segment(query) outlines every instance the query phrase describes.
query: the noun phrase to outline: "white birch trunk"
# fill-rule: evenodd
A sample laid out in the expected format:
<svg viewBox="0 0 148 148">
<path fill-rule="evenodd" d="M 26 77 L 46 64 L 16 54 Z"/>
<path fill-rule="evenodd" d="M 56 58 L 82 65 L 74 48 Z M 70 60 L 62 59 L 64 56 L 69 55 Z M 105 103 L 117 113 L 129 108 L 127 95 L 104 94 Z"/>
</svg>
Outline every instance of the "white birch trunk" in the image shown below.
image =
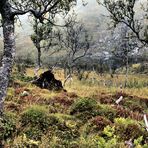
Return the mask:
<svg viewBox="0 0 148 148">
<path fill-rule="evenodd" d="M 2 16 L 3 28 L 4 48 L 4 52 L 2 62 L 2 66 L 0 68 L 0 116 L 3 112 L 3 110 L 4 100 L 6 95 L 9 79 L 13 64 L 14 57 L 15 53 L 15 43 L 14 26 L 14 17 L 11 16 L 11 10 L 8 2 L 7 2 L 1 7 L 0 12 Z"/>
</svg>

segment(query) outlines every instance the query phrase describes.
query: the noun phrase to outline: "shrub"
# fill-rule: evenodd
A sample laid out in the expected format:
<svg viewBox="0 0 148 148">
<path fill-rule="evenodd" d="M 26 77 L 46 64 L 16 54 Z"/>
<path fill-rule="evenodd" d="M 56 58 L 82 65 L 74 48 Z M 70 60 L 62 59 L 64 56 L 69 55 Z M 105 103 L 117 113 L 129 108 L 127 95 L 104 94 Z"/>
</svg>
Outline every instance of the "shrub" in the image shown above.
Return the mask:
<svg viewBox="0 0 148 148">
<path fill-rule="evenodd" d="M 97 103 L 94 99 L 86 98 L 82 98 L 77 100 L 73 103 L 73 104 L 70 110 L 70 114 L 72 115 L 74 114 L 80 119 L 84 121 L 86 121 L 88 119 L 92 118 L 92 117 L 97 115 L 97 108 L 98 104 Z"/>
<path fill-rule="evenodd" d="M 81 136 L 81 137 L 77 139 L 76 144 L 77 142 L 77 147 L 80 148 L 98 148 L 98 140 L 97 142 L 98 137 L 96 135 L 92 134 L 90 135 L 89 135 L 85 137 Z"/>
<path fill-rule="evenodd" d="M 143 136 L 144 135 L 144 131 L 140 125 L 139 126 L 138 122 L 130 119 L 118 118 L 116 118 L 115 121 L 115 126 L 116 124 L 115 128 L 115 132 L 118 136 L 119 134 L 120 139 L 123 140 L 135 139 L 139 137 L 139 136 Z"/>
<path fill-rule="evenodd" d="M 23 131 L 26 135 L 28 138 L 38 140 L 40 139 L 43 133 L 47 132 L 47 130 L 49 126 L 49 120 L 48 116 L 47 112 L 48 113 L 47 109 L 42 106 L 33 106 L 29 108 L 24 111 L 21 115 L 21 120 L 20 118 L 21 124 L 22 128 L 23 126 Z"/>
<path fill-rule="evenodd" d="M 119 137 L 115 134 L 115 126 L 109 126 L 109 125 L 105 127 L 102 133 L 102 137 L 98 137 L 98 147 L 103 148 L 101 147 L 106 148 L 121 148 L 125 147 L 124 148 L 126 147 L 124 143 L 124 142 L 119 141 Z"/>
<path fill-rule="evenodd" d="M 13 133 L 15 133 L 16 129 L 16 119 L 15 115 L 9 112 L 8 112 L 4 114 L 2 118 L 0 118 L 0 140 L 6 140 L 8 138 L 12 137 Z"/>
<path fill-rule="evenodd" d="M 147 143 L 143 144 L 142 145 L 143 137 L 144 136 L 140 136 L 140 137 L 134 140 L 134 144 L 136 148 L 147 148 L 148 146 L 148 144 Z"/>
<path fill-rule="evenodd" d="M 51 101 L 55 103 L 59 103 L 60 105 L 64 105 L 65 107 L 69 106 L 74 102 L 73 99 L 70 98 L 66 96 L 62 95 L 58 96 L 53 97 Z"/>
<path fill-rule="evenodd" d="M 124 101 L 126 102 L 122 105 L 125 106 L 131 110 L 135 112 L 143 112 L 144 109 L 143 109 L 142 105 L 140 105 L 139 101 L 133 100 L 127 100 L 129 101 Z"/>
<path fill-rule="evenodd" d="M 33 127 L 31 126 L 30 128 L 30 126 L 26 128 L 24 132 L 25 132 L 25 136 L 26 135 L 28 139 L 32 139 L 38 141 L 36 140 L 41 140 L 41 138 L 43 135 L 43 131 L 37 127 Z"/>
<path fill-rule="evenodd" d="M 50 126 L 47 134 L 45 135 L 47 136 L 42 136 L 41 144 L 43 148 L 45 145 L 49 145 L 51 147 L 72 147 L 69 145 L 75 145 L 74 141 L 80 136 L 78 122 L 72 117 L 67 115 L 61 114 L 50 114 L 49 117 L 50 122 Z"/>
<path fill-rule="evenodd" d="M 56 114 L 52 114 L 50 115 L 49 116 L 49 125 L 52 126 L 58 126 L 63 122 L 65 121 L 60 117 L 59 118 Z"/>
<path fill-rule="evenodd" d="M 107 96 L 99 98 L 100 103 L 103 104 L 112 104 L 116 101 L 110 96 Z"/>
<path fill-rule="evenodd" d="M 83 131 L 86 135 L 87 135 L 91 133 L 91 134 L 94 133 L 92 134 L 98 133 L 96 134 L 101 134 L 101 133 L 103 130 L 107 125 L 111 125 L 112 124 L 111 121 L 110 121 L 104 117 L 100 116 L 97 116 L 93 118 L 84 126 Z"/>
<path fill-rule="evenodd" d="M 111 137 L 115 136 L 115 126 L 112 126 L 108 125 L 104 128 L 103 132 L 104 136 L 105 134 L 107 138 L 111 138 Z"/>
<path fill-rule="evenodd" d="M 82 120 L 85 121 L 93 117 L 98 115 L 101 116 L 102 116 L 112 121 L 113 121 L 116 116 L 116 110 L 110 106 L 109 105 L 105 105 L 99 104 L 96 102 L 96 100 L 88 98 L 82 98 L 80 99 L 75 101 L 71 108 L 70 114 L 75 114 L 76 116 L 77 117 Z"/>
<path fill-rule="evenodd" d="M 73 139 L 78 137 L 79 135 L 79 127 L 77 121 L 69 118 L 70 117 L 65 117 L 64 115 L 62 116 L 63 115 L 53 114 L 55 115 L 50 115 L 49 117 L 50 121 L 50 125 L 52 128 L 52 132 L 54 132 L 56 136 L 61 138 L 62 139 L 72 140 Z"/>
<path fill-rule="evenodd" d="M 29 82 L 35 79 L 34 78 L 34 77 L 27 76 L 24 74 L 18 74 L 16 75 L 16 79 L 17 79 L 23 82 Z"/>
<path fill-rule="evenodd" d="M 37 126 L 41 129 L 43 130 L 48 128 L 49 124 L 48 111 L 47 109 L 42 106 L 33 106 L 29 108 L 24 111 L 21 115 L 21 120 L 22 126 L 32 125 L 33 126 Z"/>
<path fill-rule="evenodd" d="M 78 100 L 72 105 L 71 112 L 71 114 L 74 114 L 80 112 L 91 111 L 95 109 L 96 109 L 97 105 L 97 103 L 94 99 L 86 98 L 82 98 Z"/>
<path fill-rule="evenodd" d="M 102 105 L 100 104 L 98 108 L 98 115 L 102 116 L 110 120 L 111 121 L 113 121 L 116 116 L 116 110 L 109 105 Z"/>
<path fill-rule="evenodd" d="M 12 101 L 8 101 L 6 102 L 5 103 L 5 108 L 10 111 L 13 112 L 15 112 L 16 110 L 16 112 L 20 110 L 20 105 Z"/>
<path fill-rule="evenodd" d="M 41 142 L 27 138 L 25 134 L 24 134 L 20 136 L 18 136 L 14 139 L 13 144 L 12 142 L 10 147 L 19 148 L 38 148 L 39 147 L 39 143 Z"/>
<path fill-rule="evenodd" d="M 91 121 L 91 123 L 95 128 L 97 130 L 102 130 L 105 128 L 103 127 L 107 127 L 106 126 L 111 124 L 111 121 L 110 121 L 104 117 L 100 116 L 98 116 L 94 117 Z"/>
</svg>

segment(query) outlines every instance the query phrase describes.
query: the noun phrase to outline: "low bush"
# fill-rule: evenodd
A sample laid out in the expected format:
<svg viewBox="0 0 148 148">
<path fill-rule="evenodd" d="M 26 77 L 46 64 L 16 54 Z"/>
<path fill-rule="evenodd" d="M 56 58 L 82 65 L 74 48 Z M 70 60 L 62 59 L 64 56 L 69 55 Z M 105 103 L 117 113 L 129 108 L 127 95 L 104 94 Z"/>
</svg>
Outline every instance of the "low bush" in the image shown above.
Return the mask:
<svg viewBox="0 0 148 148">
<path fill-rule="evenodd" d="M 116 110 L 109 105 L 104 105 L 100 104 L 97 110 L 98 111 L 98 115 L 102 116 L 108 119 L 113 122 L 113 121 L 116 116 Z"/>
<path fill-rule="evenodd" d="M 20 119 L 22 126 L 32 125 L 33 126 L 37 126 L 41 129 L 43 130 L 48 128 L 49 124 L 48 111 L 45 107 L 41 106 L 40 106 L 34 105 L 36 106 L 33 106 L 25 110 L 21 115 L 21 119 Z"/>
<path fill-rule="evenodd" d="M 97 115 L 97 109 L 98 105 L 96 101 L 94 99 L 86 98 L 81 98 L 77 100 L 73 103 L 73 104 L 70 110 L 70 114 L 73 115 L 75 115 L 80 119 L 84 121 L 88 120 L 88 119 L 92 118 L 92 117 Z"/>
<path fill-rule="evenodd" d="M 91 123 L 97 128 L 95 129 L 101 130 L 105 129 L 103 128 L 106 127 L 107 125 L 111 125 L 112 124 L 111 121 L 110 121 L 104 117 L 100 116 L 98 116 L 94 117 L 91 121 Z"/>
<path fill-rule="evenodd" d="M 115 134 L 119 136 L 121 140 L 125 140 L 123 141 L 131 139 L 133 140 L 136 139 L 141 136 L 145 135 L 144 129 L 142 128 L 138 122 L 130 119 L 118 118 L 116 118 L 115 121 Z"/>
<path fill-rule="evenodd" d="M 76 100 L 72 106 L 71 110 L 71 114 L 75 114 L 75 113 L 87 111 L 91 111 L 95 109 L 96 109 L 97 105 L 97 103 L 94 99 L 86 98 L 82 98 L 77 100 Z"/>
<path fill-rule="evenodd" d="M 124 106 L 129 109 L 135 112 L 143 112 L 144 111 L 144 107 L 141 105 L 140 105 L 139 101 L 133 100 L 128 100 L 124 102 L 123 106 Z"/>
<path fill-rule="evenodd" d="M 14 112 L 18 112 L 20 109 L 20 105 L 19 104 L 12 101 L 9 101 L 5 102 L 5 108 L 9 111 Z"/>
<path fill-rule="evenodd" d="M 49 145 L 51 147 L 72 147 L 69 145 L 73 145 L 74 143 L 73 142 L 80 136 L 79 127 L 79 123 L 72 117 L 68 115 L 60 114 L 50 114 L 49 117 L 49 121 L 50 121 L 49 125 L 49 129 L 47 135 L 43 137 L 42 135 L 41 143 L 42 146 L 47 145 L 45 146 Z M 72 142 L 73 144 L 71 144 Z"/>
<path fill-rule="evenodd" d="M 33 80 L 34 80 L 34 78 L 29 76 L 27 76 L 24 74 L 17 74 L 16 77 L 16 79 L 21 81 L 24 82 L 29 82 Z"/>
<path fill-rule="evenodd" d="M 49 127 L 49 121 L 48 114 L 48 110 L 42 106 L 33 106 L 29 108 L 24 111 L 21 115 L 21 120 L 20 118 L 21 125 L 23 128 L 23 132 L 26 134 L 27 138 L 31 138 L 36 140 L 40 139 L 43 133 L 47 132 L 47 130 Z"/>
<path fill-rule="evenodd" d="M 98 133 L 102 134 L 101 133 L 104 129 L 105 127 L 112 124 L 111 121 L 110 121 L 104 117 L 100 116 L 97 116 L 93 118 L 86 124 L 84 129 L 83 129 L 87 136 L 90 132 L 91 134 L 93 133 L 97 133 L 100 134 Z"/>
<path fill-rule="evenodd" d="M 2 117 L 1 119 L 0 117 L 0 140 L 5 140 L 12 137 L 16 130 L 16 118 L 15 114 L 13 114 L 9 112 L 5 113 L 4 114 Z"/>
<path fill-rule="evenodd" d="M 19 136 L 17 136 L 11 144 L 11 147 L 16 148 L 38 148 L 40 143 L 40 141 L 33 140 L 28 138 L 24 133 L 23 135 Z"/>
<path fill-rule="evenodd" d="M 77 138 L 79 135 L 79 126 L 77 122 L 77 120 L 71 119 L 69 118 L 71 117 L 66 117 L 63 115 L 64 116 L 56 114 L 54 115 L 50 115 L 49 117 L 50 121 L 50 125 L 52 130 L 56 136 L 62 138 L 60 139 L 64 139 L 71 140 Z"/>
</svg>

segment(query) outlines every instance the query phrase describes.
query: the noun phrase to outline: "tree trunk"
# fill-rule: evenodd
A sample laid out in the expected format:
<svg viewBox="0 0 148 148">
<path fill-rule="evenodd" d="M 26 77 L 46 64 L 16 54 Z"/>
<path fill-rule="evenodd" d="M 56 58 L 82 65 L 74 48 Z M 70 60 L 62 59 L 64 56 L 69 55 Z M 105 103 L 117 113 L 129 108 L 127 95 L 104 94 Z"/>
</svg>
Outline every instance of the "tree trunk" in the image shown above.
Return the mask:
<svg viewBox="0 0 148 148">
<path fill-rule="evenodd" d="M 0 68 L 0 115 L 4 114 L 3 113 L 3 109 L 4 101 L 6 94 L 7 89 L 10 75 L 10 73 L 12 69 L 14 57 L 15 51 L 15 43 L 14 26 L 14 17 L 11 16 L 12 13 L 11 12 L 10 6 L 8 2 L 4 2 L 6 3 L 0 8 L 0 12 L 2 16 L 3 29 L 4 47 L 4 52 L 2 62 L 2 66 Z"/>
<path fill-rule="evenodd" d="M 37 61 L 39 69 L 41 66 L 41 51 L 40 47 L 37 48 L 38 52 L 38 61 Z"/>
<path fill-rule="evenodd" d="M 41 50 L 39 45 L 37 49 L 38 54 L 37 61 L 37 66 L 34 70 L 34 73 L 35 77 L 39 78 L 38 77 L 38 71 L 40 70 L 41 66 Z"/>
<path fill-rule="evenodd" d="M 128 79 L 128 69 L 129 71 L 128 67 L 128 63 L 129 65 L 128 60 L 128 54 L 126 57 L 126 68 L 125 81 L 125 87 L 127 87 Z"/>
</svg>

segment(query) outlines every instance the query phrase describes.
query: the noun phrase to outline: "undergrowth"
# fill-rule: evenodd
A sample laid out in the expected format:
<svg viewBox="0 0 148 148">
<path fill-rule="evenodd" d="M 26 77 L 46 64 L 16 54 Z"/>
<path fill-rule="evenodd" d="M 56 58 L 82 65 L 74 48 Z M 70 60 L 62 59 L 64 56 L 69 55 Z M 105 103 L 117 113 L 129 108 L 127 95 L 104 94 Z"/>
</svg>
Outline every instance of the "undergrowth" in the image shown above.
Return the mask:
<svg viewBox="0 0 148 148">
<path fill-rule="evenodd" d="M 148 93 L 145 87 L 147 86 L 147 80 L 144 84 L 144 78 L 137 83 L 138 79 L 129 82 L 128 88 L 123 89 L 124 93 L 118 87 L 112 86 L 100 86 L 100 83 L 93 84 L 89 82 L 81 82 L 75 79 L 72 85 L 67 84 L 66 88 L 68 92 L 56 92 L 40 89 L 28 83 L 29 79 L 15 78 L 14 81 L 17 81 L 9 87 L 5 103 L 5 112 L 2 118 L 0 118 L 0 139 L 4 147 L 23 148 L 21 147 L 40 148 L 111 148 L 128 148 L 127 141 L 131 141 L 135 148 L 148 148 L 148 134 L 145 128 L 145 124 L 143 120 L 143 114 L 148 112 L 148 99 L 147 97 Z M 116 105 L 115 101 L 121 96 L 119 95 L 123 95 L 123 99 L 119 105 Z M 55 76 L 60 76 L 58 71 Z M 105 79 L 110 79 L 107 75 Z M 98 81 L 102 78 L 98 77 Z M 31 77 L 30 73 L 28 77 Z"/>
</svg>

